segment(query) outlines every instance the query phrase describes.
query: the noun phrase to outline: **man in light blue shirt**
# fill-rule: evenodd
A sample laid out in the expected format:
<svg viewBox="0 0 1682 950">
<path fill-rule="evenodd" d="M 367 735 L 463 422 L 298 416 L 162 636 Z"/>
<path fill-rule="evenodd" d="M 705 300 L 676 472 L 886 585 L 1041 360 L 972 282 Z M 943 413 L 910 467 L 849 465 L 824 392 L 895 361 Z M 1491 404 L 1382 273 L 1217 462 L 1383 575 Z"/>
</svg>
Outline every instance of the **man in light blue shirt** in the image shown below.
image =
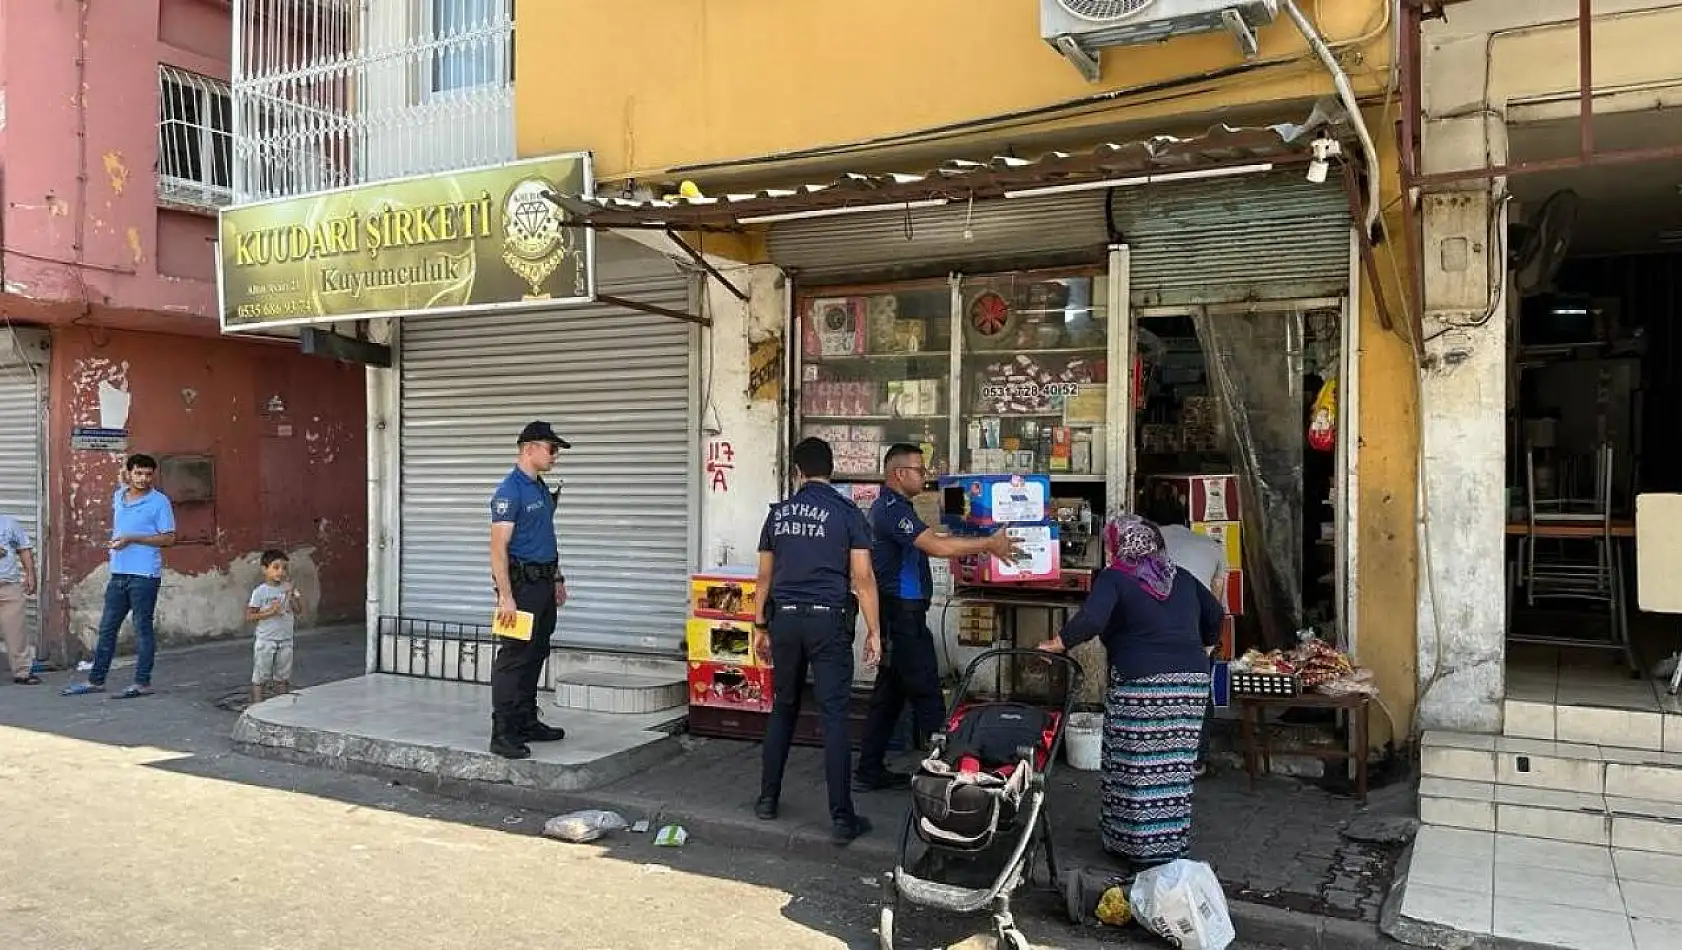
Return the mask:
<svg viewBox="0 0 1682 950">
<path fill-rule="evenodd" d="M 152 487 L 157 468 L 156 459 L 142 453 L 127 458 L 121 485 L 113 495 L 113 527 L 110 545 L 110 578 L 107 585 L 92 670 L 85 682 L 71 684 L 62 693 L 68 696 L 102 692 L 115 654 L 118 633 L 126 616 L 133 614 L 137 657 L 133 684 L 117 694 L 119 698 L 131 698 L 150 694 L 155 645 L 153 619 L 163 568 L 162 549 L 175 543 L 175 524 L 171 503 L 164 494 Z"/>
</svg>

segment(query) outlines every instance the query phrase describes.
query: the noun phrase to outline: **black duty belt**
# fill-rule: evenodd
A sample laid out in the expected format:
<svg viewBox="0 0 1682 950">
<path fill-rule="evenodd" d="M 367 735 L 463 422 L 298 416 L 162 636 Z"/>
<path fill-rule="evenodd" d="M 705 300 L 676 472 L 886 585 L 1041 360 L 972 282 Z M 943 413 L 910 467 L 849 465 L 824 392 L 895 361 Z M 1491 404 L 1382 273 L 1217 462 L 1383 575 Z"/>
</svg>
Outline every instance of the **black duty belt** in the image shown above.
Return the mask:
<svg viewBox="0 0 1682 950">
<path fill-rule="evenodd" d="M 820 613 L 839 612 L 843 608 L 822 604 L 779 604 L 775 607 L 779 612 L 802 613 Z"/>
<path fill-rule="evenodd" d="M 544 563 L 534 562 L 522 562 L 514 561 L 509 564 L 510 582 L 518 581 L 529 583 L 554 582 L 558 575 L 558 565 L 553 562 Z"/>
</svg>

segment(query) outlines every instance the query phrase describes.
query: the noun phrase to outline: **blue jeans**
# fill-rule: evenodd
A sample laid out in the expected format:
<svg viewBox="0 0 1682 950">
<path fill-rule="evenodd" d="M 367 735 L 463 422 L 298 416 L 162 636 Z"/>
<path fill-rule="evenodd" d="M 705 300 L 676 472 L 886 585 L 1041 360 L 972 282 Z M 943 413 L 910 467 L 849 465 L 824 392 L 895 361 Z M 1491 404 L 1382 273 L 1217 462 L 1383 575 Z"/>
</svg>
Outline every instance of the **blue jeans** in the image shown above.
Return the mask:
<svg viewBox="0 0 1682 950">
<path fill-rule="evenodd" d="M 118 634 L 125 618 L 132 612 L 135 632 L 137 660 L 133 682 L 141 686 L 150 686 L 156 645 L 153 623 L 155 607 L 161 582 L 160 578 L 128 574 L 113 574 L 108 582 L 93 664 L 88 680 L 92 684 L 103 686 L 115 655 Z"/>
</svg>

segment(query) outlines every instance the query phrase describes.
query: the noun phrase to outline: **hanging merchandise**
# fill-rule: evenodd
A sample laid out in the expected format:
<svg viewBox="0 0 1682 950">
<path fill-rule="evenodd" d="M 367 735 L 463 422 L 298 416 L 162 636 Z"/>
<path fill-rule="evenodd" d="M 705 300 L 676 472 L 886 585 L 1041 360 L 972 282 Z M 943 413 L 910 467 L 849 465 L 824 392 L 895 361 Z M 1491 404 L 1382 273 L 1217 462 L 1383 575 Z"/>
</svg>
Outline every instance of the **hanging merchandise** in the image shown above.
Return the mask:
<svg viewBox="0 0 1682 950">
<path fill-rule="evenodd" d="M 1337 424 L 1337 377 L 1328 377 L 1322 386 L 1313 404 L 1307 436 L 1308 445 L 1314 450 L 1324 453 L 1331 451 L 1335 448 Z"/>
</svg>

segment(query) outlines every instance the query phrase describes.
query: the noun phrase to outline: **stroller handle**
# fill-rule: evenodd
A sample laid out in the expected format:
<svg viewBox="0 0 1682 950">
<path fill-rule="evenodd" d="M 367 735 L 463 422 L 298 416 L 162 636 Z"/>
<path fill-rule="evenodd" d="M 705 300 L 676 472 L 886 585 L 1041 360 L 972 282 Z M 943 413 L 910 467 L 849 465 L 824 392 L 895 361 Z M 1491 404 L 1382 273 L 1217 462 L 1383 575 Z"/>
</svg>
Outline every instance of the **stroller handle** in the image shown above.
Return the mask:
<svg viewBox="0 0 1682 950">
<path fill-rule="evenodd" d="M 1068 695 L 1071 701 L 1074 696 L 1078 695 L 1083 684 L 1084 675 L 1081 666 L 1067 655 L 1036 649 L 1013 647 L 992 649 L 982 653 L 973 659 L 966 667 L 959 682 L 968 683 L 984 663 L 997 659 L 1011 656 L 1042 659 L 1057 665 L 1065 666 L 1070 676 Z"/>
</svg>

